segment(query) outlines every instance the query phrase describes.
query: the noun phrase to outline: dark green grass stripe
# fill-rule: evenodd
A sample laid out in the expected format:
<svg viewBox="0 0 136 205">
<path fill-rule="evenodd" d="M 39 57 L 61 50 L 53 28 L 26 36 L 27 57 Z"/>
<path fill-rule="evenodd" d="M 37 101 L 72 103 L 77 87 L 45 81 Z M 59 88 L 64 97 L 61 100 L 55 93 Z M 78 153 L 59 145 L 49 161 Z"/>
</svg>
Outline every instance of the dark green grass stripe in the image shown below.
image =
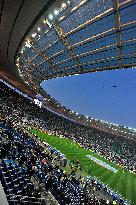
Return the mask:
<svg viewBox="0 0 136 205">
<path fill-rule="evenodd" d="M 127 186 L 124 186 L 126 183 L 124 183 L 124 185 L 123 186 L 122 180 L 123 182 L 124 176 L 120 173 L 118 171 L 118 175 L 115 177 L 114 175 L 113 179 L 111 176 L 111 182 L 109 182 L 110 187 L 112 187 L 114 191 L 119 193 L 123 198 L 126 198 L 126 192 L 125 187 Z"/>
<path fill-rule="evenodd" d="M 109 178 L 107 178 L 106 182 L 109 186 L 111 189 L 113 186 L 113 182 L 114 184 L 116 180 L 116 184 L 120 176 L 120 172 L 118 172 L 116 173 L 111 174 Z"/>
<path fill-rule="evenodd" d="M 131 200 L 135 202 L 136 205 L 136 174 L 135 176 L 133 175 L 132 179 L 132 183 L 131 190 L 133 190 L 132 193 L 133 193 L 132 197 L 134 197 L 132 199 L 134 200 Z"/>
<path fill-rule="evenodd" d="M 103 175 L 101 175 L 97 178 L 100 178 L 102 182 L 108 185 L 109 187 L 108 181 L 107 183 L 108 179 L 112 178 L 111 177 L 111 175 L 112 173 L 108 171 L 110 170 L 106 170 Z"/>
<path fill-rule="evenodd" d="M 133 176 L 133 178 L 131 175 L 127 175 L 127 184 L 126 182 L 127 191 L 126 195 L 128 199 L 129 199 L 133 202 L 136 201 L 136 177 Z"/>
<path fill-rule="evenodd" d="M 127 182 L 127 176 L 128 178 L 127 172 L 121 172 L 117 180 L 113 183 L 113 187 L 116 189 L 114 190 L 121 194 L 121 196 L 129 200 L 130 202 L 130 195 L 128 194 L 127 196 L 128 191 Z"/>
<path fill-rule="evenodd" d="M 122 178 L 120 183 L 118 187 L 118 189 L 123 196 L 127 199 L 129 200 L 129 198 L 127 198 L 127 190 L 128 192 L 127 181 L 128 176 L 127 172 L 122 172 Z"/>
<path fill-rule="evenodd" d="M 93 166 L 93 169 L 91 169 L 91 174 L 94 176 L 98 177 L 102 176 L 105 171 L 106 170 L 104 170 L 99 167 L 96 168 L 95 163 Z M 92 168 L 92 167 L 91 166 L 91 168 Z"/>
<path fill-rule="evenodd" d="M 131 184 L 132 186 L 132 179 L 130 175 L 127 175 L 126 186 L 126 198 L 127 198 L 133 201 L 133 197 L 134 196 L 133 193 L 131 192 L 133 192 L 132 188 Z M 129 187 L 131 188 L 128 188 Z M 132 196 L 132 195 L 133 195 L 133 196 Z"/>
</svg>

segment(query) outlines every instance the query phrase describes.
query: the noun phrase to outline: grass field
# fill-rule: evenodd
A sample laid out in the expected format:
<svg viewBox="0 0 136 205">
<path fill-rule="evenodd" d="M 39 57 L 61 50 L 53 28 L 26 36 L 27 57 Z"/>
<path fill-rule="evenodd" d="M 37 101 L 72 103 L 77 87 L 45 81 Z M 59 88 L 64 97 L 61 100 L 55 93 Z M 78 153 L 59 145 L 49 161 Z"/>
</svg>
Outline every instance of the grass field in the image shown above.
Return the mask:
<svg viewBox="0 0 136 205">
<path fill-rule="evenodd" d="M 104 183 L 108 185 L 112 190 L 116 191 L 133 204 L 136 205 L 136 176 L 133 174 L 125 170 L 121 167 L 109 161 L 89 150 L 82 148 L 76 143 L 68 139 L 58 137 L 53 135 L 49 135 L 40 131 L 36 130 L 31 130 L 31 132 L 35 134 L 50 145 L 58 150 L 65 155 L 68 160 L 72 160 L 73 158 L 81 160 L 80 161 L 81 166 L 82 164 L 83 171 L 87 177 L 87 175 L 98 177 L 97 178 L 99 179 Z M 118 170 L 116 174 L 107 169 L 99 165 L 94 162 L 89 160 L 86 156 L 87 155 L 91 155 L 105 162 Z"/>
</svg>

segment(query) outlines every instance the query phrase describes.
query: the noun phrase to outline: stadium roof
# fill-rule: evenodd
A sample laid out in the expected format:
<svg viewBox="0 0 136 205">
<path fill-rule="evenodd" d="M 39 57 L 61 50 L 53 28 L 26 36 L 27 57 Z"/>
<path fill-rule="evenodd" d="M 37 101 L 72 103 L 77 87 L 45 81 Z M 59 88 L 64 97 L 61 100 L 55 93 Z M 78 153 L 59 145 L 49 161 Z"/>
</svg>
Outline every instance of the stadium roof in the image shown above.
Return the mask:
<svg viewBox="0 0 136 205">
<path fill-rule="evenodd" d="M 136 1 L 108 0 L 103 1 L 99 0 L 95 1 L 83 0 L 70 0 L 68 1 L 56 1 L 45 13 L 27 35 L 20 46 L 16 56 L 16 65 L 21 75 L 26 82 L 36 88 L 40 83 L 44 79 L 82 73 L 113 69 L 136 67 L 136 11 Z"/>
<path fill-rule="evenodd" d="M 97 71 L 106 70 L 125 68 L 136 68 L 136 0 L 72 0 L 64 1 L 60 0 L 52 1 L 54 0 L 47 1 L 37 0 L 29 1 L 21 0 L 17 1 L 13 0 L 12 5 L 10 0 L 1 1 L 0 30 L 0 66 L 6 70 L 14 76 L 18 77 L 18 81 L 24 81 L 33 88 L 38 88 L 42 79 L 50 79 L 50 78 Z"/>
</svg>

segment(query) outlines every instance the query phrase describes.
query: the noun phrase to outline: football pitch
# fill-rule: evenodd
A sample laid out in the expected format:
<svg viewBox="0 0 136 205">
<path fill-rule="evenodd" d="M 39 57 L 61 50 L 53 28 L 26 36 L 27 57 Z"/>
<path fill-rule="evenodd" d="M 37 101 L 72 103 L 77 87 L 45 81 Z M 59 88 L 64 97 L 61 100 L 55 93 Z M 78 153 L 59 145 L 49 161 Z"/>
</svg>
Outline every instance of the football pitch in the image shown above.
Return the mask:
<svg viewBox="0 0 136 205">
<path fill-rule="evenodd" d="M 118 192 L 121 196 L 128 200 L 131 204 L 136 205 L 136 176 L 128 171 L 123 169 L 122 167 L 115 164 L 110 161 L 106 160 L 106 159 L 90 150 L 87 150 L 83 148 L 78 144 L 69 139 L 63 138 L 58 137 L 53 135 L 49 135 L 43 132 L 36 130 L 31 130 L 31 132 L 35 134 L 44 141 L 48 143 L 48 144 L 56 149 L 65 155 L 68 160 L 73 160 L 74 158 L 79 160 L 83 170 L 85 176 L 89 176 L 88 175 L 97 177 L 100 181 L 109 186 L 114 192 Z M 115 173 L 105 167 L 102 166 L 94 161 L 89 159 L 86 155 L 90 155 L 95 158 L 96 158 L 100 161 L 103 161 L 104 163 L 109 165 L 117 170 L 117 172 Z"/>
</svg>

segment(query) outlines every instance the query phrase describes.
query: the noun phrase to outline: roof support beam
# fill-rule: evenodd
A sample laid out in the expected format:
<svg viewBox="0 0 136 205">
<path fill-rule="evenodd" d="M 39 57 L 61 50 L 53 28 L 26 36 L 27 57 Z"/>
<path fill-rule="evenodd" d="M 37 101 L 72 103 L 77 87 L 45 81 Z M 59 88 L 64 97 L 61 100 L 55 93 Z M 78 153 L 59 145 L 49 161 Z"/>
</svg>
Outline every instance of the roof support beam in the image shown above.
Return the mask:
<svg viewBox="0 0 136 205">
<path fill-rule="evenodd" d="M 69 54 L 72 61 L 72 58 L 74 60 L 77 62 L 77 66 L 78 64 L 80 68 L 80 62 L 73 49 L 70 45 L 69 47 L 69 43 L 67 39 L 66 41 L 65 35 L 63 30 L 56 21 L 53 25 L 55 29 L 59 39 L 64 45 L 66 49 L 66 50 Z M 82 66 L 81 69 L 82 71 Z"/>
<path fill-rule="evenodd" d="M 117 39 L 117 43 L 118 57 L 118 62 L 120 66 L 122 63 L 122 50 L 121 35 L 121 31 L 120 18 L 119 7 L 118 0 L 112 0 L 113 2 L 114 15 L 115 19 L 115 24 Z"/>
</svg>

